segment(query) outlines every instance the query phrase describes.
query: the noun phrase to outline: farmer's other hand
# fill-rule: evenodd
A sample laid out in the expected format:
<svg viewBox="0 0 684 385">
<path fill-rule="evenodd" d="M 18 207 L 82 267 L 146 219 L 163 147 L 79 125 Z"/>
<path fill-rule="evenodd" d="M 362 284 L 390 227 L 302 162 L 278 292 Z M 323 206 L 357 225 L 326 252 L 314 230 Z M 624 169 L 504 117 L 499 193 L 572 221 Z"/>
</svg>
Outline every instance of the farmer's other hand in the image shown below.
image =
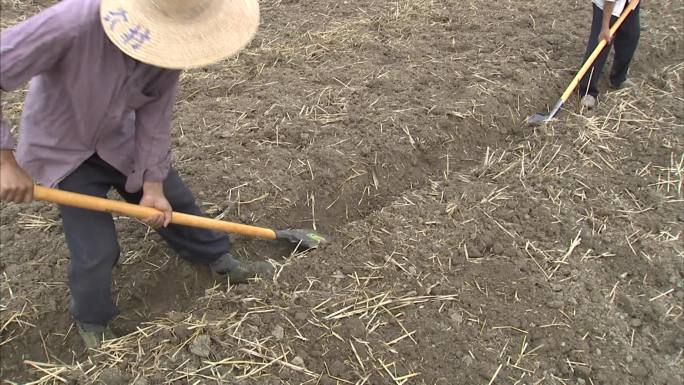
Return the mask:
<svg viewBox="0 0 684 385">
<path fill-rule="evenodd" d="M 17 163 L 14 157 L 12 150 L 0 150 L 0 200 L 18 203 L 30 203 L 33 199 L 33 190 L 34 182 Z"/>
<path fill-rule="evenodd" d="M 170 223 L 172 214 L 172 208 L 165 196 L 163 190 L 163 185 L 159 182 L 145 182 L 143 185 L 143 195 L 139 205 L 154 208 L 162 212 L 158 214 L 144 219 L 145 222 L 150 226 L 154 228 L 165 227 Z"/>
<path fill-rule="evenodd" d="M 599 42 L 603 40 L 605 40 L 607 44 L 611 44 L 612 40 L 612 36 L 610 36 L 610 29 L 605 27 L 603 27 L 599 35 Z"/>
</svg>

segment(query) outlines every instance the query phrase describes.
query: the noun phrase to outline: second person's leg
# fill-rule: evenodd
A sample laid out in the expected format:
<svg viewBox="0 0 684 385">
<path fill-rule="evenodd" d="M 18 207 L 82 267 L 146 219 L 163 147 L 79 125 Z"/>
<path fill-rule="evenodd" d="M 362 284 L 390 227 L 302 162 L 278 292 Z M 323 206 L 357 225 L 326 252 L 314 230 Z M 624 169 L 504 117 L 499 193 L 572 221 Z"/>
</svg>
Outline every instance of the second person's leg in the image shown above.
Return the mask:
<svg viewBox="0 0 684 385">
<path fill-rule="evenodd" d="M 580 81 L 579 90 L 581 96 L 588 95 L 595 97 L 599 95 L 598 83 L 609 54 L 610 46 L 605 47 L 584 76 Z M 603 11 L 594 4 L 592 4 L 593 10 L 591 29 L 584 58 L 584 63 L 593 52 L 598 44 L 598 40 L 602 27 Z"/>
<path fill-rule="evenodd" d="M 627 79 L 629 67 L 636 51 L 640 36 L 640 18 L 639 14 L 640 4 L 635 8 L 625 20 L 616 34 L 614 40 L 614 48 L 615 52 L 613 65 L 610 77 L 610 82 L 613 87 L 618 87 Z"/>
</svg>

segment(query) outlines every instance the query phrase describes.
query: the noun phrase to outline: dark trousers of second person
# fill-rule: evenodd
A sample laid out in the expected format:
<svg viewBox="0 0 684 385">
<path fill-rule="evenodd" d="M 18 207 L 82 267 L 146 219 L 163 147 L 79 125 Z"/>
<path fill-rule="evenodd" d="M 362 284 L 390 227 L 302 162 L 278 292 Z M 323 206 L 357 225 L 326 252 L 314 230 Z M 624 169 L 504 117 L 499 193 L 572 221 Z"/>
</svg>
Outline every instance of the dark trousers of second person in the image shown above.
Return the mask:
<svg viewBox="0 0 684 385">
<path fill-rule="evenodd" d="M 603 49 L 601 53 L 596 59 L 593 66 L 590 68 L 580 82 L 579 89 L 580 95 L 583 96 L 587 94 L 595 97 L 599 95 L 598 85 L 603 68 L 608 58 L 611 45 L 615 50 L 613 65 L 609 79 L 612 86 L 619 87 L 627 78 L 629 66 L 633 58 L 635 52 L 638 45 L 640 34 L 639 4 L 629 15 L 614 35 L 612 44 Z M 603 11 L 593 3 L 593 16 L 590 34 L 584 59 L 584 62 L 590 56 L 598 44 L 598 40 L 602 27 Z M 612 16 L 611 21 L 611 26 L 617 21 L 618 17 Z M 632 6 L 627 3 L 626 7 Z"/>
<path fill-rule="evenodd" d="M 107 325 L 118 312 L 111 295 L 112 270 L 119 258 L 120 250 L 112 215 L 108 213 L 98 212 L 67 206 L 60 206 L 64 232 L 71 257 L 68 273 L 68 283 L 71 297 L 70 310 L 76 320 L 86 327 Z M 59 184 L 59 188 L 68 191 L 105 198 L 112 187 L 129 203 L 139 204 L 143 192 L 127 193 L 124 188 L 126 177 L 98 156 L 94 154 Z M 190 261 L 205 264 L 210 264 L 229 252 L 230 242 L 228 235 L 207 230 L 170 224 L 168 227 L 157 230 L 161 237 L 183 258 Z M 194 196 L 172 168 L 163 184 L 164 193 L 174 211 L 197 215 L 202 215 L 201 209 L 196 205 Z"/>
</svg>

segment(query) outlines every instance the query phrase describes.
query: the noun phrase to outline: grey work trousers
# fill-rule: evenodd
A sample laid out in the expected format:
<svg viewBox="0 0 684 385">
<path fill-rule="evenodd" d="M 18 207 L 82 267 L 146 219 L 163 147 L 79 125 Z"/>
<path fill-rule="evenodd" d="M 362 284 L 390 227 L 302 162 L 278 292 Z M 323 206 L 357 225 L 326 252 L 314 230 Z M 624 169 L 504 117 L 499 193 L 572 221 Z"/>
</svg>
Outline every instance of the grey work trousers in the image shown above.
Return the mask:
<svg viewBox="0 0 684 385">
<path fill-rule="evenodd" d="M 76 320 L 84 324 L 95 325 L 106 325 L 116 316 L 117 310 L 111 295 L 112 270 L 119 258 L 120 249 L 114 224 L 111 214 L 64 206 L 60 206 L 64 233 L 71 256 L 68 272 L 68 283 L 71 298 L 70 310 Z M 230 251 L 230 241 L 227 234 L 171 224 L 156 231 L 183 259 L 208 265 Z M 126 177 L 112 166 L 108 164 L 97 155 L 93 155 L 60 183 L 59 189 L 104 198 L 113 186 L 127 202 L 138 204 L 142 196 L 142 191 L 135 193 L 127 193 L 124 188 Z M 165 196 L 175 211 L 202 216 L 200 208 L 195 204 L 194 196 L 184 184 L 173 168 L 163 184 Z"/>
</svg>

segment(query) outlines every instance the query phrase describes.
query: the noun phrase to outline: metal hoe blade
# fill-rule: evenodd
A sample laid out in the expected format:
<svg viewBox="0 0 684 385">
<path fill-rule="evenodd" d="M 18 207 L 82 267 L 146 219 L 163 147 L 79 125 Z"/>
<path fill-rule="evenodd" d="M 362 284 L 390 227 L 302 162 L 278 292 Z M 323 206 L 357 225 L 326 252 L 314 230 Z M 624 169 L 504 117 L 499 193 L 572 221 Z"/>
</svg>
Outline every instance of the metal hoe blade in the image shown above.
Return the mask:
<svg viewBox="0 0 684 385">
<path fill-rule="evenodd" d="M 527 124 L 534 125 L 545 124 L 552 121 L 561 108 L 566 99 L 561 98 L 555 105 L 548 115 L 538 113 L 531 116 L 527 118 Z"/>
<path fill-rule="evenodd" d="M 547 115 L 537 113 L 527 118 L 526 123 L 532 125 L 536 125 L 543 124 L 551 120 Z"/>
<path fill-rule="evenodd" d="M 329 242 L 329 239 L 322 235 L 312 230 L 298 229 L 289 229 L 287 230 L 277 230 L 276 233 L 277 239 L 285 240 L 293 244 L 297 245 L 298 248 L 306 250 L 311 249 L 318 248 L 321 244 Z"/>
</svg>

